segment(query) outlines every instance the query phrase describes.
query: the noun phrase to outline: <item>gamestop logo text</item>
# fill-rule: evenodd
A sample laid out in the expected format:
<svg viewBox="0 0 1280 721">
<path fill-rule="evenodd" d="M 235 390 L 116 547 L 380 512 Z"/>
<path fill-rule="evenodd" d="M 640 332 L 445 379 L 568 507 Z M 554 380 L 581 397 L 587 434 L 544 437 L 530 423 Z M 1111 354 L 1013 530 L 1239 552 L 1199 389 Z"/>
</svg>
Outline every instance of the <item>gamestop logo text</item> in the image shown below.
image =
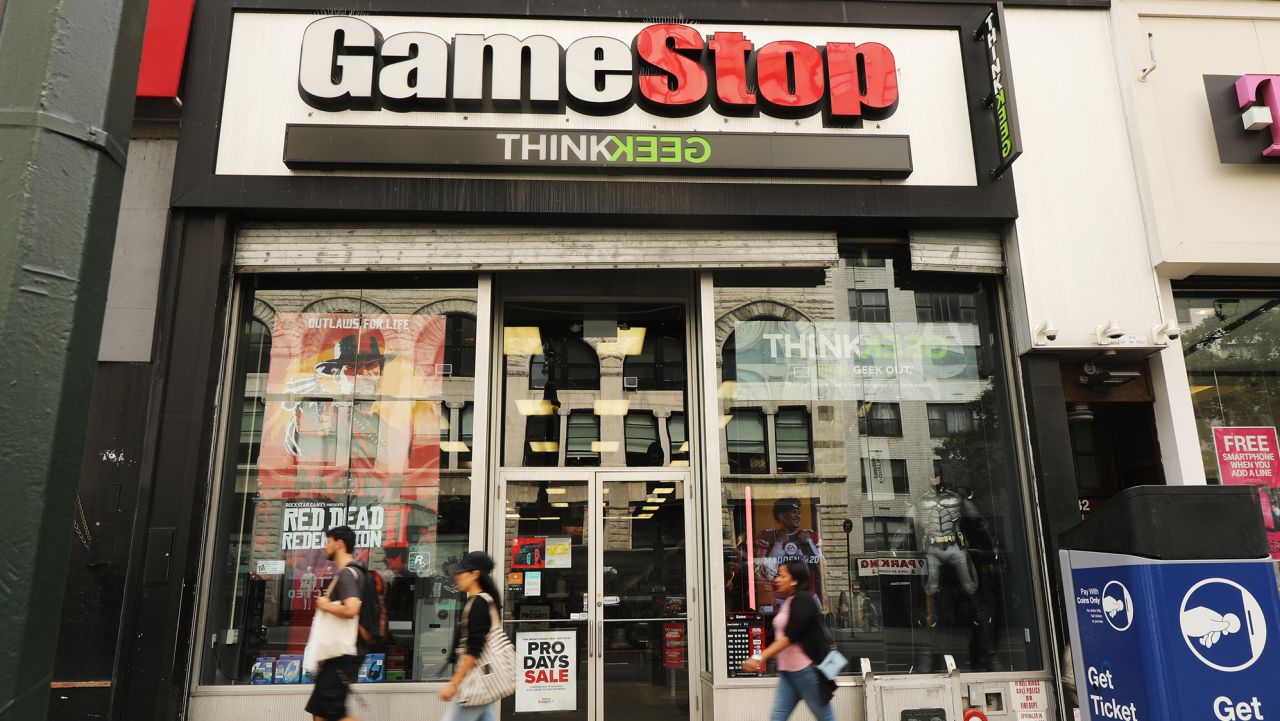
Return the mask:
<svg viewBox="0 0 1280 721">
<path fill-rule="evenodd" d="M 798 41 L 772 41 L 758 48 L 744 33 L 717 31 L 706 37 L 689 25 L 653 24 L 639 30 L 630 44 L 607 36 L 585 36 L 564 47 L 548 36 L 456 34 L 449 40 L 428 32 L 403 32 L 384 38 L 374 26 L 354 16 L 331 16 L 310 23 L 303 36 L 298 83 L 300 95 L 310 105 L 322 110 L 385 109 L 396 111 L 467 110 L 491 112 L 564 112 L 566 107 L 588 115 L 615 115 L 637 104 L 651 113 L 672 117 L 695 115 L 709 106 L 721 115 L 802 118 L 820 113 L 828 125 L 856 125 L 864 119 L 880 119 L 892 114 L 899 96 L 895 60 L 890 48 L 878 43 L 830 42 L 821 47 Z"/>
</svg>

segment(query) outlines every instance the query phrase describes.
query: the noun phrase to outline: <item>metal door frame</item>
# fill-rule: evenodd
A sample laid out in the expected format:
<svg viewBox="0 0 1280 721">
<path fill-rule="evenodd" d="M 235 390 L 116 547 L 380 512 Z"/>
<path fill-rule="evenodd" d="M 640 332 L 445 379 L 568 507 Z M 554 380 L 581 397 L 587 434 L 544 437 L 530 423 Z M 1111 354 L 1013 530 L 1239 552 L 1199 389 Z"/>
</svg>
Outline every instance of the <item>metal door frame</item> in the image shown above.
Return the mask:
<svg viewBox="0 0 1280 721">
<path fill-rule="evenodd" d="M 588 556 L 588 598 L 592 599 L 586 620 L 588 661 L 588 704 L 586 721 L 605 721 L 604 698 L 604 631 L 602 582 L 603 574 L 603 546 L 598 541 L 603 537 L 604 482 L 678 481 L 684 485 L 686 668 L 689 693 L 689 721 L 695 721 L 699 713 L 699 655 L 694 639 L 701 637 L 694 623 L 696 618 L 697 544 L 693 515 L 698 505 L 693 502 L 693 475 L 691 469 L 678 467 L 615 468 L 540 467 L 536 468 L 499 468 L 495 474 L 496 493 L 492 496 L 488 544 L 495 552 L 495 578 L 506 582 L 507 541 L 505 537 L 506 489 L 510 481 L 584 481 L 588 484 L 589 515 L 586 521 Z M 662 619 L 639 619 L 658 622 Z M 612 619 L 611 624 L 623 619 Z M 512 622 L 503 618 L 504 624 Z"/>
</svg>

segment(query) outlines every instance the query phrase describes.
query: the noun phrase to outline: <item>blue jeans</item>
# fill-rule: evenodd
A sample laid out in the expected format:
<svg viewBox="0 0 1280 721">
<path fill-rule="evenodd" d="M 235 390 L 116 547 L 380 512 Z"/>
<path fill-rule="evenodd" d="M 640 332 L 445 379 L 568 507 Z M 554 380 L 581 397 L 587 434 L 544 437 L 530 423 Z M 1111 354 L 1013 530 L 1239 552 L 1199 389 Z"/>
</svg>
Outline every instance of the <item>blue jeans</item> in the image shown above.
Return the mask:
<svg viewBox="0 0 1280 721">
<path fill-rule="evenodd" d="M 484 706 L 463 706 L 455 699 L 449 703 L 440 721 L 498 721 L 498 701 Z"/>
<path fill-rule="evenodd" d="M 779 671 L 778 684 L 769 721 L 786 721 L 801 700 L 805 702 L 818 721 L 837 721 L 832 706 L 827 700 L 820 684 L 820 672 L 813 665 L 799 671 Z"/>
</svg>

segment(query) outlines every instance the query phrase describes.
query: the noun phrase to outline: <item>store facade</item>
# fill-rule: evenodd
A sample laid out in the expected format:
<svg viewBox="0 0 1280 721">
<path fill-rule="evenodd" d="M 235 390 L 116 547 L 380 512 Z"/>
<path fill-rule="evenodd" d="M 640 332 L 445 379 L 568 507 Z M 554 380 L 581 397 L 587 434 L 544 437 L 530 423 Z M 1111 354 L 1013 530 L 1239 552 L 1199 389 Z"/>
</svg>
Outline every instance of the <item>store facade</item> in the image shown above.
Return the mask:
<svg viewBox="0 0 1280 721">
<path fill-rule="evenodd" d="M 1032 340 L 1050 292 L 1026 289 L 1036 274 L 1076 271 L 1047 251 L 1076 233 L 1101 246 L 1141 242 L 1141 216 L 1128 205 L 1098 209 L 1133 172 L 1124 155 L 1096 166 L 1055 141 L 1070 100 L 1054 90 L 1069 76 L 1116 87 L 1110 58 L 1029 60 L 1018 77 L 1029 112 L 1018 115 L 1011 88 L 1018 47 L 1057 41 L 1064 22 L 1101 48 L 1111 35 L 1105 6 L 996 8 L 976 3 L 825 3 L 777 5 L 695 5 L 675 19 L 660 10 L 602 9 L 598 18 L 499 2 L 487 9 L 380 3 L 377 13 L 286 0 L 251 10 L 216 1 L 197 7 L 187 91 L 172 197 L 159 342 L 148 516 L 135 532 L 143 550 L 123 624 L 156 628 L 124 652 L 130 685 L 116 703 L 123 718 L 228 719 L 298 711 L 307 690 L 296 674 L 317 594 L 334 572 L 319 551 L 326 528 L 345 523 L 356 529 L 360 556 L 387 578 L 391 643 L 367 662 L 356 715 L 435 714 L 458 602 L 443 567 L 467 549 L 485 548 L 498 560 L 506 623 L 530 669 L 504 717 L 577 721 L 627 717 L 764 718 L 774 681 L 739 671 L 776 608 L 769 583 L 781 562 L 804 559 L 849 666 L 836 697 L 840 718 L 897 717 L 899 709 L 983 707 L 992 719 L 1056 716 L 1057 647 L 1039 456 L 1072 445 L 1053 425 L 1069 408 L 1025 387 L 1051 350 Z M 1124 134 L 1118 93 L 1101 92 L 1095 138 Z"/>
<path fill-rule="evenodd" d="M 1131 78 L 1130 114 L 1140 149 L 1139 164 L 1148 197 L 1153 265 L 1160 282 L 1162 306 L 1182 332 L 1178 343 L 1164 354 L 1173 358 L 1166 384 L 1170 402 L 1170 429 L 1179 437 L 1180 463 L 1191 482 L 1244 483 L 1263 488 L 1264 508 L 1274 509 L 1276 498 L 1270 468 L 1273 461 L 1238 455 L 1257 452 L 1259 442 L 1273 449 L 1277 415 L 1273 397 L 1277 361 L 1273 351 L 1280 254 L 1274 235 L 1258 228 L 1248 208 L 1272 203 L 1280 189 L 1275 113 L 1280 110 L 1276 72 L 1280 71 L 1275 39 L 1280 31 L 1280 12 L 1265 4 L 1236 7 L 1218 3 L 1165 4 L 1155 3 L 1118 3 L 1113 10 L 1124 39 L 1122 59 Z M 1269 511 L 1267 523 L 1277 550 L 1276 521 Z M 1242 211 L 1222 214 L 1224 207 Z"/>
</svg>

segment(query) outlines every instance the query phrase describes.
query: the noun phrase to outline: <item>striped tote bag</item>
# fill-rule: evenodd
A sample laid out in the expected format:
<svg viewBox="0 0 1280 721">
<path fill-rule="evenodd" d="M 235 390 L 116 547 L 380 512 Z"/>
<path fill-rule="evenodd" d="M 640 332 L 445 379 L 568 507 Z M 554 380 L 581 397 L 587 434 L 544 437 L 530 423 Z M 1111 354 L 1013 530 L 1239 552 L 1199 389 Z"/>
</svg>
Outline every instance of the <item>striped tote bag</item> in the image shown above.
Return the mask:
<svg viewBox="0 0 1280 721">
<path fill-rule="evenodd" d="M 515 693 L 517 678 L 515 651 L 514 646 L 503 630 L 493 599 L 486 593 L 479 594 L 489 603 L 491 623 L 482 651 L 476 663 L 461 682 L 457 699 L 462 706 L 485 706 Z M 468 617 L 469 606 L 463 612 L 463 619 Z"/>
</svg>

